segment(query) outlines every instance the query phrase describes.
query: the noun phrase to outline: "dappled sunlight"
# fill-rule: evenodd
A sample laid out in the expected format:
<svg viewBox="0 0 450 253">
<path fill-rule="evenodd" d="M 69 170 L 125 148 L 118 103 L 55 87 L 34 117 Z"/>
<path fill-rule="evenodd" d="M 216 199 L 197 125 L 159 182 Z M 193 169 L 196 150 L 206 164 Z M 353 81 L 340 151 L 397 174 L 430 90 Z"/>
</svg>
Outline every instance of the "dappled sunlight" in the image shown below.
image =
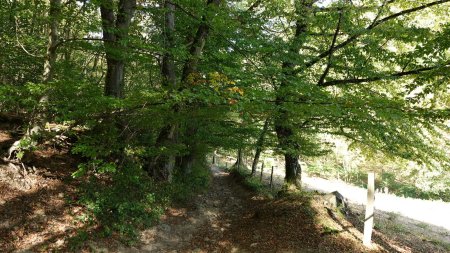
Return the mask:
<svg viewBox="0 0 450 253">
<path fill-rule="evenodd" d="M 64 195 L 68 193 L 68 188 L 60 183 L 54 182 L 51 186 L 39 189 L 35 189 L 25 192 L 10 189 L 15 195 L 7 199 L 0 207 L 0 217 L 2 221 L 2 226 L 0 230 L 1 237 L 3 238 L 1 248 L 6 251 L 11 251 L 19 249 L 27 249 L 44 250 L 48 247 L 60 249 L 66 246 L 69 238 L 75 234 L 76 230 L 80 228 L 80 223 L 74 220 L 74 215 L 76 215 L 76 208 L 67 206 L 64 199 Z"/>
</svg>

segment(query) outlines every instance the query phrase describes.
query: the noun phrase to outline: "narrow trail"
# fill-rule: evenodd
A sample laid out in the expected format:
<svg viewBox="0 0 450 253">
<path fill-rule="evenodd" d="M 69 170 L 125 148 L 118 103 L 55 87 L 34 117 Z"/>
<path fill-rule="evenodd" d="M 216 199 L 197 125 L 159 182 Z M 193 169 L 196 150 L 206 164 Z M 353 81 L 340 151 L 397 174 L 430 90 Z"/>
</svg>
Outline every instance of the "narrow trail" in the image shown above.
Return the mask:
<svg viewBox="0 0 450 253">
<path fill-rule="evenodd" d="M 354 239 L 342 238 L 338 234 L 324 235 L 315 221 L 315 213 L 308 208 L 308 204 L 297 199 L 291 199 L 269 200 L 256 196 L 235 182 L 237 180 L 228 173 L 220 170 L 216 167 L 212 167 L 213 178 L 209 191 L 199 196 L 187 207 L 169 209 L 159 225 L 147 230 L 142 233 L 141 244 L 131 248 L 119 248 L 117 252 L 249 252 L 369 252 L 354 243 Z"/>
<path fill-rule="evenodd" d="M 214 251 L 218 247 L 228 252 L 231 250 L 230 243 L 225 238 L 225 233 L 230 228 L 233 218 L 238 219 L 241 217 L 244 211 L 242 198 L 248 197 L 242 189 L 236 189 L 238 186 L 233 183 L 229 174 L 220 170 L 216 167 L 212 167 L 213 178 L 210 188 L 206 193 L 197 196 L 195 200 L 186 207 L 180 208 L 171 208 L 163 218 L 161 224 L 151 229 L 144 231 L 142 235 L 142 244 L 139 248 L 139 252 L 193 252 Z"/>
</svg>

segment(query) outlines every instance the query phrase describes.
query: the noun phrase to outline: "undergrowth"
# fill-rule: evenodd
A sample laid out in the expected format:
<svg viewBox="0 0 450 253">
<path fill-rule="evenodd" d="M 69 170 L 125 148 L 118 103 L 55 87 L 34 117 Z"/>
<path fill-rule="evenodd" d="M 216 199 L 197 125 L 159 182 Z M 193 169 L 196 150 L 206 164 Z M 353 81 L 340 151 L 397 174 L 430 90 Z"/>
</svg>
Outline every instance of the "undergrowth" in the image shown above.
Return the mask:
<svg viewBox="0 0 450 253">
<path fill-rule="evenodd" d="M 117 234 L 124 242 L 131 243 L 137 238 L 138 231 L 147 227 L 155 223 L 163 212 L 170 200 L 170 195 L 163 190 L 168 187 L 157 184 L 140 169 L 132 166 L 126 166 L 116 172 L 102 178 L 95 175 L 91 175 L 87 182 L 80 187 L 79 194 L 80 195 L 79 204 L 85 206 L 87 211 L 87 216 L 83 221 L 88 225 L 98 224 L 99 228 L 98 235 L 105 237 Z"/>
<path fill-rule="evenodd" d="M 172 182 L 157 183 L 143 170 L 138 166 L 130 164 L 112 172 L 100 174 L 92 174 L 79 189 L 79 199 L 78 203 L 86 208 L 86 213 L 79 219 L 89 227 L 98 227 L 89 236 L 83 231 L 71 241 L 71 248 L 77 247 L 87 240 L 97 237 L 106 237 L 113 236 L 125 244 L 132 245 L 137 241 L 140 231 L 157 223 L 167 207 L 172 204 L 189 200 L 193 195 L 206 189 L 210 181 L 210 174 L 205 164 L 201 163 L 193 167 L 189 177 L 180 173 L 174 175 Z"/>
</svg>

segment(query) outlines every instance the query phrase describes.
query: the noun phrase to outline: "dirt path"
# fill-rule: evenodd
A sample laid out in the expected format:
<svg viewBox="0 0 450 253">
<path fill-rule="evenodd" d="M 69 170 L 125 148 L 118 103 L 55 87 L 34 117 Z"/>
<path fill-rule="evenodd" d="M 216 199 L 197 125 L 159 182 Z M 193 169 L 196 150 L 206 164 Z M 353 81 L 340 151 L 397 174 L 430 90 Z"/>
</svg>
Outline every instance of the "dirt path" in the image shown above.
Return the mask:
<svg viewBox="0 0 450 253">
<path fill-rule="evenodd" d="M 274 252 L 372 252 L 360 246 L 358 241 L 348 236 L 324 232 L 322 225 L 315 221 L 317 213 L 309 207 L 306 199 L 299 198 L 291 199 L 269 200 L 256 196 L 236 183 L 236 179 L 229 174 L 214 167 L 212 169 L 214 177 L 208 192 L 199 196 L 189 207 L 169 209 L 161 224 L 145 231 L 142 234 L 141 244 L 131 248 L 120 247 L 116 252 Z"/>
<path fill-rule="evenodd" d="M 231 186 L 238 187 L 230 182 L 229 174 L 219 170 L 216 166 L 212 168 L 213 178 L 209 191 L 204 194 L 198 196 L 188 207 L 176 208 L 171 208 L 162 219 L 161 224 L 145 231 L 142 234 L 142 244 L 134 249 L 138 252 L 189 252 L 194 251 L 201 252 L 204 250 L 215 248 L 218 243 L 229 248 L 229 243 L 224 241 L 224 234 L 231 224 L 230 218 L 241 214 L 243 210 L 241 198 L 235 196 L 235 191 Z M 123 247 L 118 252 L 126 251 Z"/>
</svg>

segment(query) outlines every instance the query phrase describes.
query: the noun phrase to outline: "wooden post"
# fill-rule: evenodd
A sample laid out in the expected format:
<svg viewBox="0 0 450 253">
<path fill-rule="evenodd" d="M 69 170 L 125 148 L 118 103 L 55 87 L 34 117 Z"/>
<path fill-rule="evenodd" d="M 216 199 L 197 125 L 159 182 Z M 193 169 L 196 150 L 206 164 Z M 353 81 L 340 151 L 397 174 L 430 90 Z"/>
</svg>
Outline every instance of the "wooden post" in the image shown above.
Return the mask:
<svg viewBox="0 0 450 253">
<path fill-rule="evenodd" d="M 367 195 L 366 213 L 365 211 L 365 215 L 364 230 L 363 244 L 366 246 L 370 246 L 371 244 L 371 240 L 372 232 L 374 221 L 374 203 L 375 197 L 374 193 L 375 183 L 375 173 L 372 171 L 368 173 Z"/>
<path fill-rule="evenodd" d="M 240 172 L 241 158 L 242 154 L 241 156 L 241 150 L 239 147 L 238 152 L 238 154 L 236 163 L 237 167 L 237 172 Z"/>
<path fill-rule="evenodd" d="M 215 165 L 216 163 L 216 157 L 214 153 L 212 159 L 212 164 Z"/>
<path fill-rule="evenodd" d="M 264 163 L 265 162 L 262 162 L 261 169 L 260 178 L 260 182 L 262 182 L 263 175 Z"/>
<path fill-rule="evenodd" d="M 272 166 L 270 180 L 270 187 L 272 190 L 273 186 L 273 176 L 274 166 Z"/>
</svg>

